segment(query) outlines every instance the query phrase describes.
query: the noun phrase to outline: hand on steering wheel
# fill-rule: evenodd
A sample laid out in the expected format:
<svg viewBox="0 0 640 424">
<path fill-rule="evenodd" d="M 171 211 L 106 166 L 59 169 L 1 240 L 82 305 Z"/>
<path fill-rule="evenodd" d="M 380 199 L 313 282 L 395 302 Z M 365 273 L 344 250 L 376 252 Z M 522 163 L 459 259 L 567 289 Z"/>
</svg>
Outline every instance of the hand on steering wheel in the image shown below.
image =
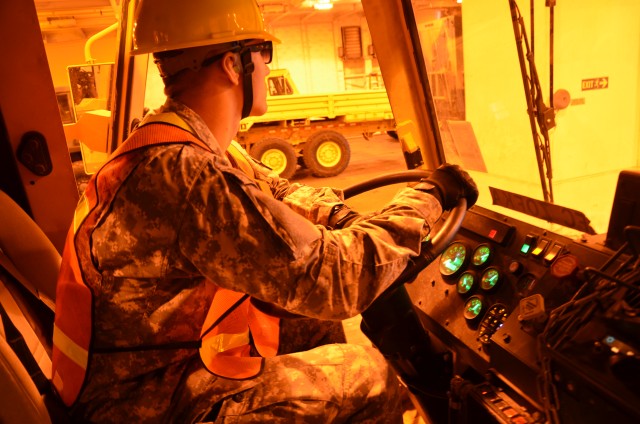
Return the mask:
<svg viewBox="0 0 640 424">
<path fill-rule="evenodd" d="M 361 330 L 385 357 L 391 366 L 414 394 L 420 394 L 416 401 L 424 411 L 426 405 L 446 408 L 448 404 L 448 392 L 453 371 L 449 355 L 435 346 L 429 333 L 424 329 L 404 284 L 412 281 L 442 252 L 455 236 L 461 225 L 467 209 L 467 201 L 465 197 L 460 197 L 440 228 L 432 237 L 422 243 L 420 255 L 412 259 L 401 274 L 362 314 Z M 414 182 L 429 177 L 432 173 L 422 170 L 412 170 L 381 176 L 369 181 L 351 186 L 343 191 L 346 199 L 366 191 L 388 185 L 405 182 Z"/>
<path fill-rule="evenodd" d="M 414 258 L 403 272 L 391 286 L 394 287 L 414 280 L 417 275 L 442 252 L 455 236 L 461 225 L 467 210 L 467 203 L 466 198 L 462 197 L 458 199 L 457 204 L 451 211 L 438 232 L 426 241 L 422 243 L 421 253 L 418 257 Z M 409 170 L 383 175 L 365 182 L 353 185 L 343 190 L 345 199 L 347 199 L 368 191 L 385 186 L 405 182 L 418 182 L 431 176 L 431 172 L 422 170 Z"/>
</svg>

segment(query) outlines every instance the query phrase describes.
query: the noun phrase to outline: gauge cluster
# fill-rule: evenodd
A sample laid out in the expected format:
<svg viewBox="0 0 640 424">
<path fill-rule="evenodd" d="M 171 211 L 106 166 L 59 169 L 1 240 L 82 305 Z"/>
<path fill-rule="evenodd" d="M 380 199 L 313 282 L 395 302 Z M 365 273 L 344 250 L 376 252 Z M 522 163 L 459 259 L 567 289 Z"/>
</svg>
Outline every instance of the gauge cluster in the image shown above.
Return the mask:
<svg viewBox="0 0 640 424">
<path fill-rule="evenodd" d="M 616 253 L 606 246 L 603 239 L 587 236 L 574 240 L 474 205 L 467 213 L 455 238 L 443 251 L 413 282 L 404 285 L 424 331 L 444 349 L 451 363 L 447 368 L 452 382 L 464 381 L 465 387 L 457 395 L 469 394 L 474 400 L 476 422 L 539 423 L 556 412 L 562 422 L 639 422 L 640 418 L 640 348 L 638 344 L 640 321 L 635 313 L 640 307 L 640 262 L 637 258 L 640 244 L 640 227 L 628 227 L 627 242 Z M 487 422 L 478 417 L 479 410 L 491 417 Z M 584 405 L 591 405 L 586 414 Z"/>
<path fill-rule="evenodd" d="M 522 357 L 522 352 L 515 353 L 524 346 L 535 352 L 535 333 L 525 330 L 536 325 L 535 320 L 548 309 L 565 302 L 579 286 L 581 268 L 586 265 L 599 266 L 607 259 L 606 255 L 565 237 L 547 232 L 536 227 L 476 206 L 469 211 L 457 236 L 445 249 L 439 257 L 424 270 L 414 282 L 405 286 L 427 329 L 447 345 L 456 347 L 456 357 L 461 366 L 472 366 L 480 372 L 501 367 L 506 362 L 516 361 L 535 368 L 535 358 Z M 494 357 L 499 357 L 503 363 L 495 363 Z"/>
<path fill-rule="evenodd" d="M 488 305 L 486 295 L 497 291 L 503 278 L 502 271 L 499 267 L 491 265 L 494 254 L 493 249 L 489 243 L 481 243 L 471 247 L 465 241 L 453 241 L 440 256 L 440 272 L 443 278 L 454 280 L 457 293 L 464 299 L 462 314 L 467 321 L 474 322 L 482 319 L 481 323 L 478 328 L 478 341 L 486 344 L 492 335 L 506 319 L 507 308 L 502 304 Z"/>
</svg>

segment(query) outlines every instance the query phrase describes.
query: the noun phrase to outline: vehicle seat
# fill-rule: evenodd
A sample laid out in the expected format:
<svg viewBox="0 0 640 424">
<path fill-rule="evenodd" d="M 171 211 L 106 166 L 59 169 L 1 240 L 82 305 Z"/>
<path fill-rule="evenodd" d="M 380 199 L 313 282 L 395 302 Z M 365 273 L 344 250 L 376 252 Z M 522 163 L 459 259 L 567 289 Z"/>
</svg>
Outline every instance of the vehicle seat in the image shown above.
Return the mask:
<svg viewBox="0 0 640 424">
<path fill-rule="evenodd" d="M 0 337 L 0 383 L 3 392 L 0 398 L 0 422 L 8 424 L 29 423 L 48 424 L 52 422 L 43 398 L 24 367 L 7 342 L 4 337 Z"/>
<path fill-rule="evenodd" d="M 4 316 L 0 323 L 0 385 L 2 392 L 0 399 L 0 423 L 6 424 L 23 423 L 49 423 L 58 421 L 59 406 L 53 393 L 41 394 L 26 368 L 12 347 L 15 343 L 15 337 L 7 338 L 11 334 L 2 322 L 8 320 L 19 332 L 31 355 L 46 378 L 51 379 L 51 353 L 55 298 L 55 287 L 61 259 L 60 255 L 47 237 L 37 225 L 8 195 L 0 190 L 0 301 Z"/>
<path fill-rule="evenodd" d="M 44 233 L 28 214 L 5 193 L 0 190 L 0 264 L 7 269 L 13 275 L 31 292 L 54 311 L 55 305 L 56 282 L 61 262 L 61 256 Z"/>
</svg>

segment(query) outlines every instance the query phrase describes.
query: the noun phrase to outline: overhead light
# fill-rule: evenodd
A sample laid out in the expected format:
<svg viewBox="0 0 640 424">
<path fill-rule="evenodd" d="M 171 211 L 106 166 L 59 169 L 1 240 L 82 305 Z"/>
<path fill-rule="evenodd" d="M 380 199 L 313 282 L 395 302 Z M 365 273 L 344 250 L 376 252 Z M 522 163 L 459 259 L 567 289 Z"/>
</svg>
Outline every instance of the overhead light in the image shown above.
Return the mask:
<svg viewBox="0 0 640 424">
<path fill-rule="evenodd" d="M 332 0 L 317 0 L 314 4 L 314 8 L 317 10 L 328 10 L 333 8 L 333 5 Z"/>
</svg>

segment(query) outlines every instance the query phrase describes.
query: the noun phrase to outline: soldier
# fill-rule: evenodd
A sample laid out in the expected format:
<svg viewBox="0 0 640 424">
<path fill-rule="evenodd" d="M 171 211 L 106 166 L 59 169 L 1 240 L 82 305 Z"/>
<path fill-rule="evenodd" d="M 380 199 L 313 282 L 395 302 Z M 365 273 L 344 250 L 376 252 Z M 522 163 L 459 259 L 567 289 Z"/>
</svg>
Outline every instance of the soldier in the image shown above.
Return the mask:
<svg viewBox="0 0 640 424">
<path fill-rule="evenodd" d="M 275 37 L 266 32 L 256 0 L 142 0 L 136 12 L 133 54 L 153 53 L 165 85 L 166 104 L 146 118 L 89 183 L 77 209 L 64 253 L 58 285 L 53 360 L 53 382 L 74 420 L 93 422 L 345 422 L 401 422 L 397 378 L 375 348 L 331 342 L 344 341 L 331 325 L 322 338 L 305 342 L 286 340 L 290 333 L 282 329 L 300 315 L 305 325 L 339 321 L 359 314 L 398 277 L 411 257 L 419 254 L 421 243 L 444 208 L 451 208 L 461 196 L 473 205 L 479 193 L 467 173 L 452 165 L 439 168 L 421 190 L 405 187 L 379 212 L 363 217 L 344 206 L 341 190 L 313 188 L 282 180 L 246 155 L 232 140 L 243 117 L 266 112 L 266 77 Z"/>
</svg>

